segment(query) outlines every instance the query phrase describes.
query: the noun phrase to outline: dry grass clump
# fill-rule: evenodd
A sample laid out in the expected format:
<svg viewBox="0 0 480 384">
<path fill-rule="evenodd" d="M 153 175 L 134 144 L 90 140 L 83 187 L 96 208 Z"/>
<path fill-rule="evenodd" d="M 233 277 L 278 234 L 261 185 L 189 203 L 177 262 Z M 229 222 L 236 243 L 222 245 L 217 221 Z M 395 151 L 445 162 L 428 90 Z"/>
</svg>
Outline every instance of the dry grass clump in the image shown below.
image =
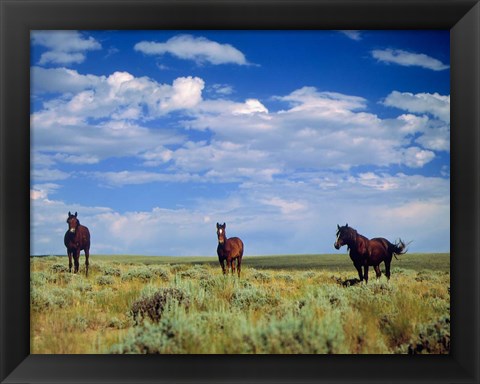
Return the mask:
<svg viewBox="0 0 480 384">
<path fill-rule="evenodd" d="M 154 322 L 158 322 L 169 302 L 174 300 L 188 308 L 189 304 L 189 300 L 185 292 L 176 288 L 162 288 L 153 295 L 136 301 L 132 304 L 131 311 L 133 318 L 136 323 L 140 320 L 147 317 Z"/>
</svg>

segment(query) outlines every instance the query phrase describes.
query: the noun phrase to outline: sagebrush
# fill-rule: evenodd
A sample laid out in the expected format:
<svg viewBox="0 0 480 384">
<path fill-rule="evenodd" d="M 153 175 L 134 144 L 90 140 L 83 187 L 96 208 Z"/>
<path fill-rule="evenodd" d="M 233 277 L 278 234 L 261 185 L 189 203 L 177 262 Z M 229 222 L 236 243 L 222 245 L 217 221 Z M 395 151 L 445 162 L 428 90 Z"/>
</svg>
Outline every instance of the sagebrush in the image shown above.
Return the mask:
<svg viewBox="0 0 480 384">
<path fill-rule="evenodd" d="M 31 353 L 196 353 L 320 353 L 349 354 L 424 353 L 447 354 L 450 349 L 450 276 L 448 268 L 433 269 L 416 269 L 393 267 L 390 282 L 384 277 L 359 284 L 354 279 L 356 272 L 351 268 L 326 268 L 322 266 L 296 269 L 292 260 L 284 269 L 254 268 L 246 260 L 241 279 L 235 276 L 223 276 L 220 267 L 212 263 L 159 263 L 142 257 L 138 263 L 131 257 L 126 261 L 92 257 L 88 278 L 83 273 L 71 274 L 65 269 L 65 257 L 31 258 Z"/>
</svg>

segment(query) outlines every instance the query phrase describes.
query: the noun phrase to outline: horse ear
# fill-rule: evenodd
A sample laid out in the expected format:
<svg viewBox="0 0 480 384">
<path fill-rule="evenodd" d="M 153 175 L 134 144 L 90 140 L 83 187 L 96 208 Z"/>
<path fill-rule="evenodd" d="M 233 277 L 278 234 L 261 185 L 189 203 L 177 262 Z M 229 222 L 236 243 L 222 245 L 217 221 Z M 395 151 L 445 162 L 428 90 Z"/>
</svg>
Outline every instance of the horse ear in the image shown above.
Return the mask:
<svg viewBox="0 0 480 384">
<path fill-rule="evenodd" d="M 76 211 L 74 216 L 77 217 L 77 213 Z"/>
<path fill-rule="evenodd" d="M 69 216 L 71 216 L 71 212 L 69 210 L 68 215 Z"/>
<path fill-rule="evenodd" d="M 340 229 L 340 227 L 337 223 L 337 229 Z"/>
<path fill-rule="evenodd" d="M 225 229 L 226 227 L 226 223 L 224 221 L 223 226 Z"/>
<path fill-rule="evenodd" d="M 346 227 L 348 227 L 348 223 L 346 223 Z"/>
</svg>

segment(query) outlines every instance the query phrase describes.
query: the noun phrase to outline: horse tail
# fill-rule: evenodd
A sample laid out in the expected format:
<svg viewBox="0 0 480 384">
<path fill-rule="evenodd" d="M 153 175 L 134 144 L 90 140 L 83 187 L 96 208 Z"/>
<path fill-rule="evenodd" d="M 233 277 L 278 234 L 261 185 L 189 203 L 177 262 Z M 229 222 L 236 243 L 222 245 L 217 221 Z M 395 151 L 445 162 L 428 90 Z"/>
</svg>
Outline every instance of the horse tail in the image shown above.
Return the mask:
<svg viewBox="0 0 480 384">
<path fill-rule="evenodd" d="M 398 242 L 391 244 L 390 245 L 390 250 L 395 258 L 398 260 L 397 255 L 402 255 L 406 253 L 408 249 L 407 248 L 404 242 L 400 239 L 399 238 Z"/>
</svg>

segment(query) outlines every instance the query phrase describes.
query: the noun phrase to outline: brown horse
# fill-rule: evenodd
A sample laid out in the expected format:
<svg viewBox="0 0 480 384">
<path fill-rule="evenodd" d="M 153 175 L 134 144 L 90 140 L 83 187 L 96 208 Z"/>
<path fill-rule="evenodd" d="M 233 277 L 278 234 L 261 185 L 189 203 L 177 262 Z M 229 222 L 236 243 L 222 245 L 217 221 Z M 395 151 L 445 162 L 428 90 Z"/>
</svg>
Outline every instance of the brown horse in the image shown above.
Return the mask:
<svg viewBox="0 0 480 384">
<path fill-rule="evenodd" d="M 85 226 L 81 225 L 77 217 L 77 211 L 73 216 L 69 211 L 67 221 L 69 228 L 65 234 L 64 239 L 64 243 L 67 249 L 67 253 L 69 258 L 69 270 L 71 273 L 72 265 L 72 256 L 73 256 L 75 268 L 73 273 L 77 273 L 79 269 L 79 259 L 81 250 L 84 250 L 86 259 L 85 263 L 86 269 L 86 276 L 88 276 L 89 257 L 90 241 L 90 234 L 88 228 Z"/>
<path fill-rule="evenodd" d="M 384 238 L 375 238 L 369 239 L 357 232 L 354 228 L 347 225 L 341 227 L 337 225 L 336 239 L 334 246 L 337 250 L 344 245 L 348 246 L 350 257 L 358 273 L 361 282 L 364 278 L 368 283 L 368 272 L 369 266 L 373 266 L 375 270 L 377 279 L 381 276 L 379 264 L 385 262 L 385 274 L 388 280 L 390 277 L 390 265 L 393 256 L 400 255 L 406 253 L 405 244 L 399 239 L 398 243 L 393 244 Z M 362 275 L 362 266 L 365 272 Z"/>
<path fill-rule="evenodd" d="M 237 237 L 228 238 L 227 240 L 225 229 L 226 229 L 226 224 L 221 225 L 217 222 L 217 234 L 218 240 L 217 253 L 222 270 L 225 275 L 230 267 L 233 275 L 235 272 L 235 266 L 234 261 L 237 260 L 237 267 L 238 277 L 240 277 L 242 256 L 243 256 L 244 246 L 242 240 Z M 227 265 L 225 268 L 225 260 Z"/>
</svg>

